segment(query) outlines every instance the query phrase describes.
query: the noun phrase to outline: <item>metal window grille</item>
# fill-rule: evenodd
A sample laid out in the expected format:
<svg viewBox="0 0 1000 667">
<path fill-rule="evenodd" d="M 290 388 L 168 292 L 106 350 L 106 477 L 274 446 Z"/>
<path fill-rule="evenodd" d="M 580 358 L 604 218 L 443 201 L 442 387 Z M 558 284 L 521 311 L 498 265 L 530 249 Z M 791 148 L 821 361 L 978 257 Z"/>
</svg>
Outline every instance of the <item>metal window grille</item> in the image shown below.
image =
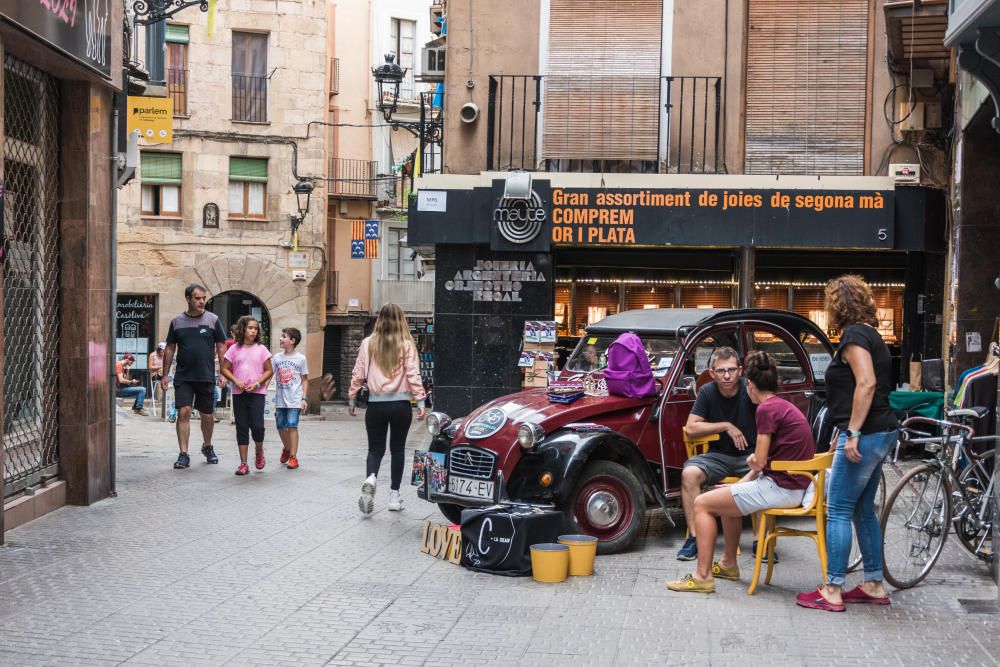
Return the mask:
<svg viewBox="0 0 1000 667">
<path fill-rule="evenodd" d="M 4 495 L 10 495 L 58 474 L 59 335 L 58 90 L 55 79 L 12 57 L 4 58 L 4 108 L 3 165 L 4 169 L 3 300 L 4 476 Z"/>
</svg>

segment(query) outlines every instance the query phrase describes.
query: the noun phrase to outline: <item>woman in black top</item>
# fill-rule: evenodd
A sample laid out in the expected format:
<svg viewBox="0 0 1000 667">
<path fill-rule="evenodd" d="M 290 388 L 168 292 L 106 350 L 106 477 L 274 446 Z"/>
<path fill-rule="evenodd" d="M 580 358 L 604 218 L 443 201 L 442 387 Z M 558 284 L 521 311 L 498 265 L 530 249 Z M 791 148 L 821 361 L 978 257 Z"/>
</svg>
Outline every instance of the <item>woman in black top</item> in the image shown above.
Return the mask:
<svg viewBox="0 0 1000 667">
<path fill-rule="evenodd" d="M 891 360 L 888 348 L 876 330 L 876 310 L 871 290 L 859 276 L 846 275 L 829 282 L 826 288 L 826 307 L 831 327 L 842 332 L 840 344 L 826 373 L 828 415 L 839 431 L 827 499 L 828 510 L 826 536 L 828 561 L 826 584 L 815 591 L 800 594 L 796 602 L 801 606 L 832 611 L 845 611 L 844 603 L 890 604 L 883 582 L 880 528 L 874 507 L 882 463 L 896 439 L 897 421 L 887 402 L 892 383 Z M 848 592 L 842 592 L 851 545 L 851 526 L 853 520 L 864 564 L 863 583 Z"/>
</svg>

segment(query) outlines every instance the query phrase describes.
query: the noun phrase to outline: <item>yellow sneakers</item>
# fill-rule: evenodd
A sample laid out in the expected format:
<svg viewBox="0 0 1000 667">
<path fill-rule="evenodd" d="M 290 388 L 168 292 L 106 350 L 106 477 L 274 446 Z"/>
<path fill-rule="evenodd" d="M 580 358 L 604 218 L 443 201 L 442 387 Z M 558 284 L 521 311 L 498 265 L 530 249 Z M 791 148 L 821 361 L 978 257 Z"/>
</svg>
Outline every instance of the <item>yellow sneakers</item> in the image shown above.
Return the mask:
<svg viewBox="0 0 1000 667">
<path fill-rule="evenodd" d="M 701 580 L 695 579 L 690 573 L 680 580 L 667 582 L 667 588 L 673 591 L 678 592 L 715 593 L 715 583 L 714 579 L 708 580 Z"/>
<path fill-rule="evenodd" d="M 739 566 L 728 567 L 722 566 L 718 561 L 714 561 L 712 565 L 712 571 L 713 577 L 726 580 L 734 581 L 738 581 L 740 577 Z"/>
</svg>

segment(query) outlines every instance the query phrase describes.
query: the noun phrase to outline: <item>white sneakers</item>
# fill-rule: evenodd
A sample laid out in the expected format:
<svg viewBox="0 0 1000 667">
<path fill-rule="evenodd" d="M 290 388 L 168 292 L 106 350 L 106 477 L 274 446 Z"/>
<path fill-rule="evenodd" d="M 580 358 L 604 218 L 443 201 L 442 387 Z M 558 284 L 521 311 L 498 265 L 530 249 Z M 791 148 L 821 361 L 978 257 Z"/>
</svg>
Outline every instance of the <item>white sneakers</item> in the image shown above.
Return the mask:
<svg viewBox="0 0 1000 667">
<path fill-rule="evenodd" d="M 376 477 L 372 473 L 364 482 L 362 486 L 362 493 L 358 502 L 359 508 L 362 513 L 368 515 L 373 512 L 374 504 L 374 498 L 376 487 Z"/>
<path fill-rule="evenodd" d="M 362 485 L 362 493 L 358 502 L 359 509 L 363 514 L 368 515 L 372 514 L 374 507 L 374 500 L 376 488 L 376 479 L 375 475 L 370 475 Z M 399 490 L 390 490 L 389 495 L 388 507 L 389 511 L 401 511 L 403 508 L 403 502 Z"/>
<path fill-rule="evenodd" d="M 399 511 L 403 509 L 403 502 L 400 496 L 400 492 L 397 490 L 390 490 L 389 496 L 388 507 L 389 511 Z"/>
</svg>

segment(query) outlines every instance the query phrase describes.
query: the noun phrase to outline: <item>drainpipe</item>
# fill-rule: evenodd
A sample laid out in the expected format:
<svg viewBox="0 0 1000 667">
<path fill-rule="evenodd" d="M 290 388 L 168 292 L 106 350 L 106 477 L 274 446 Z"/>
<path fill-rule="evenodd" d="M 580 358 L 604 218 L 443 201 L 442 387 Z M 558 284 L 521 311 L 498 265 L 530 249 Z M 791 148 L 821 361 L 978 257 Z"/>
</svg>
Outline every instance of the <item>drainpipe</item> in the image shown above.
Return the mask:
<svg viewBox="0 0 1000 667">
<path fill-rule="evenodd" d="M 113 104 L 112 121 L 110 173 L 111 203 L 109 245 L 109 262 L 110 284 L 109 295 L 110 341 L 116 340 L 117 321 L 116 314 L 117 308 L 116 249 L 117 197 L 119 134 L 119 112 L 120 104 Z M 109 395 L 110 406 L 109 433 L 109 497 L 116 497 L 116 392 L 112 391 Z M 108 353 L 110 369 L 114 370 L 114 362 L 115 350 L 112 342 L 112 346 Z M 127 90 L 128 73 L 124 72 L 123 79 L 124 86 Z M 121 93 L 112 93 L 112 99 L 119 95 L 126 94 L 124 89 Z"/>
</svg>

